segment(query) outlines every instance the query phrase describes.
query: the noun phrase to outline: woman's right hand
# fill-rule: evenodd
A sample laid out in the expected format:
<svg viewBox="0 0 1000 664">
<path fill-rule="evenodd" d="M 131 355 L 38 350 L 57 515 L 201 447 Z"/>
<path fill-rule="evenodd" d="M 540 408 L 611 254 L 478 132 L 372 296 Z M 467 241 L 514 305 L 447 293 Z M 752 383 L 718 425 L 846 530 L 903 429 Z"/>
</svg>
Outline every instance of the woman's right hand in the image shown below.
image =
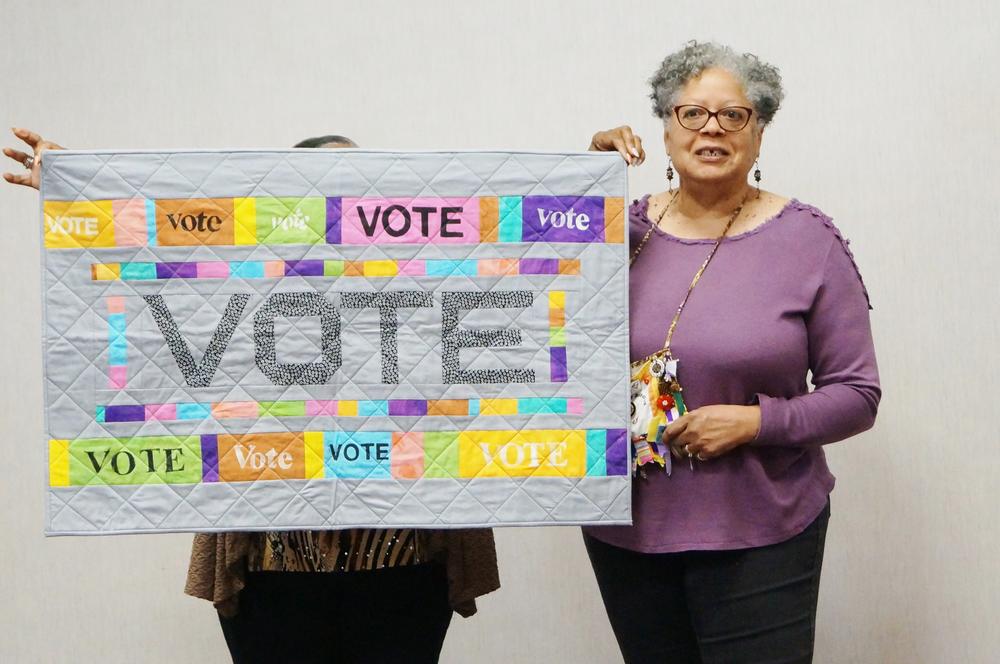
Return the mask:
<svg viewBox="0 0 1000 664">
<path fill-rule="evenodd" d="M 639 165 L 645 161 L 645 153 L 642 147 L 641 138 L 633 132 L 629 126 L 625 125 L 612 129 L 595 133 L 590 144 L 589 150 L 596 151 L 617 151 L 629 165 Z"/>
<path fill-rule="evenodd" d="M 29 157 L 33 158 L 33 163 L 31 169 L 17 174 L 7 172 L 3 173 L 3 177 L 7 182 L 39 189 L 41 163 L 43 153 L 48 150 L 60 150 L 65 148 L 49 141 L 44 140 L 38 134 L 22 128 L 11 129 L 16 137 L 22 140 L 31 149 L 30 153 L 7 147 L 3 148 L 3 153 L 23 166 Z"/>
</svg>

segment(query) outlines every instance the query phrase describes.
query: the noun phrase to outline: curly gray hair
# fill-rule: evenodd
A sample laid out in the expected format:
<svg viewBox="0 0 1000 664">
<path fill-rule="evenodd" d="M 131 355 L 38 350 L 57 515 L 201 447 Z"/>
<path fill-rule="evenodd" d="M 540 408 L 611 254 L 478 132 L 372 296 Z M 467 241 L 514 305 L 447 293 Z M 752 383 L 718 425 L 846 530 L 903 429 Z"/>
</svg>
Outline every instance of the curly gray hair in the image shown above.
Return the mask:
<svg viewBox="0 0 1000 664">
<path fill-rule="evenodd" d="M 780 74 L 776 67 L 760 60 L 757 56 L 749 53 L 738 54 L 729 47 L 712 42 L 701 43 L 691 40 L 682 48 L 666 57 L 650 80 L 654 114 L 665 121 L 669 120 L 678 95 L 686 83 L 710 68 L 722 68 L 733 74 L 740 82 L 757 115 L 761 126 L 767 125 L 773 118 L 784 96 Z"/>
</svg>

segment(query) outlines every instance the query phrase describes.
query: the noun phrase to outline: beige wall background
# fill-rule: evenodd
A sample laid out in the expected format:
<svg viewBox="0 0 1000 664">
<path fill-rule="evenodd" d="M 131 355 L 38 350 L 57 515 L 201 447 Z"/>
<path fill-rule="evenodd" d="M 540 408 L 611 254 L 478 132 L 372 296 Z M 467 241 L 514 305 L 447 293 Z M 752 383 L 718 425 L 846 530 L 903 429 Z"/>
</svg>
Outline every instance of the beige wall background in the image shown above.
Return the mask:
<svg viewBox="0 0 1000 664">
<path fill-rule="evenodd" d="M 629 122 L 644 138 L 650 157 L 631 177 L 633 196 L 662 188 L 665 163 L 658 123 L 650 114 L 645 81 L 663 56 L 690 38 L 717 39 L 779 65 L 787 87 L 787 102 L 766 134 L 761 162 L 765 187 L 821 206 L 850 238 L 874 302 L 873 320 L 885 395 L 875 430 L 827 449 L 837 478 L 820 600 L 817 663 L 987 663 L 1000 658 L 998 582 L 1000 436 L 998 432 L 998 226 L 1000 5 L 984 0 L 849 2 L 443 2 L 136 2 L 0 2 L 0 127 L 27 126 L 65 145 L 81 148 L 285 147 L 308 135 L 341 132 L 372 148 L 585 149 L 594 130 Z M 38 231 L 35 193 L 0 183 L 0 350 L 0 505 L 0 662 L 224 662 L 227 653 L 210 605 L 181 594 L 190 539 L 187 535 L 44 539 Z M 503 590 L 481 600 L 479 616 L 453 622 L 443 662 L 621 662 L 576 528 L 503 530 L 497 533 Z"/>
</svg>

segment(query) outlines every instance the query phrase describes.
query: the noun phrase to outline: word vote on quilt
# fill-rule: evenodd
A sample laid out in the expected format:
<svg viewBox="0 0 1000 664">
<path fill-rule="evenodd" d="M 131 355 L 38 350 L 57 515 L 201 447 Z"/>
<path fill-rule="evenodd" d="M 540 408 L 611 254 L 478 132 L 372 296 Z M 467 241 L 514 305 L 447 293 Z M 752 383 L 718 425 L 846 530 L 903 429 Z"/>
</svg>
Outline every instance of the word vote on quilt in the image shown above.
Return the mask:
<svg viewBox="0 0 1000 664">
<path fill-rule="evenodd" d="M 49 534 L 98 534 L 127 532 L 629 523 L 626 187 L 625 166 L 617 155 L 486 152 L 393 153 L 350 150 L 282 150 L 276 151 L 50 152 L 42 173 L 45 401 L 49 491 L 46 529 Z"/>
</svg>

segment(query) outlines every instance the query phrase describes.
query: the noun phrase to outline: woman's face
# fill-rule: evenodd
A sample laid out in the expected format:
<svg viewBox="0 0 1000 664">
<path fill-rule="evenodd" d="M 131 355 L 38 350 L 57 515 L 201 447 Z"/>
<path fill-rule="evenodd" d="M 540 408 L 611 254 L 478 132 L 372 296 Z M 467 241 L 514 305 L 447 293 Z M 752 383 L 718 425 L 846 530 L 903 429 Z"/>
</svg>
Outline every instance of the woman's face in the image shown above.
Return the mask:
<svg viewBox="0 0 1000 664">
<path fill-rule="evenodd" d="M 724 185 L 744 182 L 759 153 L 762 133 L 755 114 L 751 115 L 749 123 L 740 131 L 726 131 L 720 125 L 717 117 L 711 117 L 701 130 L 690 130 L 681 126 L 673 109 L 669 109 L 670 115 L 665 127 L 664 140 L 667 152 L 682 181 Z M 675 105 L 698 105 L 714 112 L 731 106 L 752 107 L 739 81 L 726 70 L 711 67 L 686 83 Z"/>
</svg>

